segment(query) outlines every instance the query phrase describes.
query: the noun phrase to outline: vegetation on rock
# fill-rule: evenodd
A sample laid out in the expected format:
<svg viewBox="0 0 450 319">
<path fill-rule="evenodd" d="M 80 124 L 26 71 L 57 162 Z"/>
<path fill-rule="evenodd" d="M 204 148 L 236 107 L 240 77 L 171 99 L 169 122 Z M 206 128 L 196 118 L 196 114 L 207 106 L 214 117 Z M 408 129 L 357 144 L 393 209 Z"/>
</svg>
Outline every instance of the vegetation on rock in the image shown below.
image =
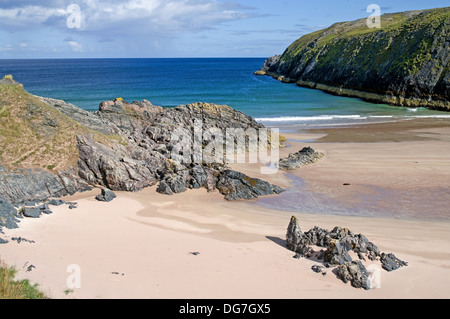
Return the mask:
<svg viewBox="0 0 450 319">
<path fill-rule="evenodd" d="M 283 82 L 295 82 L 300 86 L 315 88 L 334 94 L 357 97 L 370 101 L 402 106 L 423 107 L 442 110 L 450 110 L 449 94 L 450 90 L 449 57 L 450 49 L 450 7 L 381 15 L 381 29 L 367 27 L 365 19 L 334 24 L 328 28 L 305 35 L 289 46 L 281 56 L 272 57 L 267 60 L 263 68 L 254 74 L 261 75 L 269 75 Z"/>
</svg>

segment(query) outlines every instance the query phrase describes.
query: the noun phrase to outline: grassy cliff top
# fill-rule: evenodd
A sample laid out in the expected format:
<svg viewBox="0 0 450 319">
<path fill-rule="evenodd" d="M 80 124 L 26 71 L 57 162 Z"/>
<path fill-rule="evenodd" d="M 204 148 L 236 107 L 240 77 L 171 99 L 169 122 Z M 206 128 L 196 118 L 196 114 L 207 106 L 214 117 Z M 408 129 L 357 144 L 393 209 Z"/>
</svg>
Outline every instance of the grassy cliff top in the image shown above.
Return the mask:
<svg viewBox="0 0 450 319">
<path fill-rule="evenodd" d="M 12 76 L 7 75 L 0 82 L 0 165 L 11 169 L 22 168 L 38 168 L 48 170 L 57 170 L 62 171 L 77 164 L 78 157 L 76 135 L 93 133 L 88 129 L 24 90 L 23 86 L 13 80 Z"/>
<path fill-rule="evenodd" d="M 319 48 L 337 40 L 345 39 L 349 39 L 366 35 L 373 33 L 384 32 L 390 32 L 395 33 L 404 30 L 417 30 L 426 26 L 437 26 L 443 22 L 448 23 L 450 20 L 450 7 L 434 9 L 411 11 L 396 13 L 385 14 L 381 16 L 381 28 L 369 28 L 367 25 L 367 18 L 357 20 L 348 22 L 342 22 L 336 23 L 327 28 L 305 35 L 296 41 L 288 47 L 281 58 L 283 62 L 289 60 L 303 51 L 304 47 L 314 42 L 314 46 Z"/>
</svg>

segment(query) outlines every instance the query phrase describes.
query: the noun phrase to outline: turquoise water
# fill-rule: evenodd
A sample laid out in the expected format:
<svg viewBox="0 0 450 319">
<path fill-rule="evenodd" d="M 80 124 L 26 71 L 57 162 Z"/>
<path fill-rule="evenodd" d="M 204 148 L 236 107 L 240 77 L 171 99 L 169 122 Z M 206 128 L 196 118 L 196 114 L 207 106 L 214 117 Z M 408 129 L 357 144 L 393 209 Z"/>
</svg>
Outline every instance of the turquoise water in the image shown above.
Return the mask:
<svg viewBox="0 0 450 319">
<path fill-rule="evenodd" d="M 97 110 L 101 101 L 121 97 L 127 101 L 147 99 L 156 105 L 169 107 L 196 102 L 206 102 L 229 105 L 255 118 L 266 125 L 333 125 L 425 117 L 450 117 L 448 113 L 432 111 L 423 108 L 411 109 L 364 102 L 358 99 L 333 96 L 320 91 L 298 87 L 294 84 L 285 84 L 268 77 L 255 76 L 253 72 L 259 69 L 264 63 L 264 58 L 201 58 L 197 59 L 97 59 L 43 60 L 0 60 L 0 74 L 12 74 L 15 80 L 23 84 L 26 90 L 33 94 L 65 100 L 87 110 Z"/>
</svg>

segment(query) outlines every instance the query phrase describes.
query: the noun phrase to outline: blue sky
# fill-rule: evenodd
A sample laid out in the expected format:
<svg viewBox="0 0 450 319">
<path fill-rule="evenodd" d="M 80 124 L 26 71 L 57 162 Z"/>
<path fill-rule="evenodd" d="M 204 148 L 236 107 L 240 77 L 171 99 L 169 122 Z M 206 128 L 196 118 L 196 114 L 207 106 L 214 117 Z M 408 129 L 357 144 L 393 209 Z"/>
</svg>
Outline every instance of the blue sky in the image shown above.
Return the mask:
<svg viewBox="0 0 450 319">
<path fill-rule="evenodd" d="M 302 35 L 327 27 L 336 22 L 349 21 L 368 17 L 367 6 L 373 3 L 381 6 L 381 14 L 401 11 L 425 9 L 448 6 L 448 0 L 392 0 L 388 1 L 374 0 L 363 1 L 357 0 L 322 0 L 318 1 L 291 0 L 279 1 L 257 0 L 85 0 L 0 0 L 0 58 L 85 58 L 196 57 L 265 57 L 282 53 L 286 47 Z"/>
</svg>

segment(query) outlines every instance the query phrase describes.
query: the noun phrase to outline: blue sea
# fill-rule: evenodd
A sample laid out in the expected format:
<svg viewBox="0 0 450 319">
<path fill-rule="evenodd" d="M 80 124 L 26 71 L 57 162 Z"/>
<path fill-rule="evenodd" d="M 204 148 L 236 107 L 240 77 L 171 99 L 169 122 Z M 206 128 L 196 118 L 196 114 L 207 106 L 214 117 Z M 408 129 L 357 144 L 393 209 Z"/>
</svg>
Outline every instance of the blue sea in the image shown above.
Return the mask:
<svg viewBox="0 0 450 319">
<path fill-rule="evenodd" d="M 293 84 L 285 84 L 268 77 L 256 76 L 252 74 L 263 65 L 265 58 L 183 58 L 163 59 L 64 59 L 42 60 L 0 60 L 0 75 L 12 74 L 15 80 L 23 84 L 25 89 L 32 94 L 64 100 L 87 110 L 96 111 L 101 101 L 120 97 L 129 102 L 146 99 L 156 105 L 171 107 L 196 102 L 205 102 L 228 105 L 253 117 L 264 124 L 272 126 L 289 124 L 301 126 L 336 125 L 426 117 L 450 117 L 447 113 L 432 111 L 421 108 L 415 109 L 368 103 L 359 99 L 333 96 L 317 90 L 301 88 Z"/>
</svg>

